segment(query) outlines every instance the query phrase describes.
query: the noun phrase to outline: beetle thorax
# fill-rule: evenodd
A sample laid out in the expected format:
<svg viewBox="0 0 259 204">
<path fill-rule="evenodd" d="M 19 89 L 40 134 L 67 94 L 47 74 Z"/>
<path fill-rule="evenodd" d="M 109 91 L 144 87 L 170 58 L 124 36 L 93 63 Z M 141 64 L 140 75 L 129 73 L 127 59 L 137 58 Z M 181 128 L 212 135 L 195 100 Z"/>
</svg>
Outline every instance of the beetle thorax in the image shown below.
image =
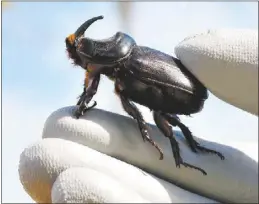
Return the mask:
<svg viewBox="0 0 259 204">
<path fill-rule="evenodd" d="M 118 74 L 119 70 L 119 68 L 117 68 L 111 65 L 109 66 L 107 65 L 103 66 L 105 65 L 95 64 L 89 63 L 87 66 L 87 71 L 94 74 L 95 73 L 100 73 L 108 77 L 110 80 L 114 80 Z"/>
</svg>

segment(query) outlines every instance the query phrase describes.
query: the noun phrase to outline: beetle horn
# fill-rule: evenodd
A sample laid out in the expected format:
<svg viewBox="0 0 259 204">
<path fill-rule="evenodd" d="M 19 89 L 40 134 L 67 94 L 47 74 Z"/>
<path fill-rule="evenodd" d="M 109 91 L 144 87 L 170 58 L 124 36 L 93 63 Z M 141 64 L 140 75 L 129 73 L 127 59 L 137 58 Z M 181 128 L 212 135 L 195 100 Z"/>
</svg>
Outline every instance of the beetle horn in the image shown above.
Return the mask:
<svg viewBox="0 0 259 204">
<path fill-rule="evenodd" d="M 84 33 L 90 25 L 96 21 L 104 18 L 102 15 L 100 16 L 94 17 L 88 20 L 84 23 L 77 29 L 75 33 L 74 33 L 76 38 L 84 34 Z"/>
</svg>

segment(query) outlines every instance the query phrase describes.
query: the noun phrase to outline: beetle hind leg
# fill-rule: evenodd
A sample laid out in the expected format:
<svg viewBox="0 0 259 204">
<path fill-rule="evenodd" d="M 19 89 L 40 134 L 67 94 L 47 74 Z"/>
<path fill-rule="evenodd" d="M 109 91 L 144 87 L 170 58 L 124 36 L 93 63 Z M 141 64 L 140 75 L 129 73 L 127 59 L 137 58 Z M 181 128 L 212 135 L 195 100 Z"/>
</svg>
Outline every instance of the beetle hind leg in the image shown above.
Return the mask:
<svg viewBox="0 0 259 204">
<path fill-rule="evenodd" d="M 204 174 L 205 175 L 207 175 L 207 173 L 202 169 L 193 165 L 187 163 L 183 161 L 180 154 L 180 150 L 179 145 L 174 136 L 172 128 L 169 123 L 166 119 L 162 114 L 161 112 L 155 111 L 153 113 L 153 117 L 155 122 L 157 126 L 164 135 L 169 138 L 171 145 L 173 153 L 175 159 L 176 167 L 180 168 L 180 164 L 184 165 L 186 167 L 192 168 L 197 170 Z"/>
<path fill-rule="evenodd" d="M 181 130 L 187 141 L 190 147 L 193 152 L 197 152 L 196 149 L 197 149 L 204 152 L 215 154 L 220 157 L 221 160 L 224 160 L 224 156 L 219 152 L 216 151 L 202 146 L 194 139 L 192 134 L 188 127 L 183 124 L 177 116 L 169 114 L 164 114 L 165 117 L 172 126 L 178 126 Z"/>
</svg>

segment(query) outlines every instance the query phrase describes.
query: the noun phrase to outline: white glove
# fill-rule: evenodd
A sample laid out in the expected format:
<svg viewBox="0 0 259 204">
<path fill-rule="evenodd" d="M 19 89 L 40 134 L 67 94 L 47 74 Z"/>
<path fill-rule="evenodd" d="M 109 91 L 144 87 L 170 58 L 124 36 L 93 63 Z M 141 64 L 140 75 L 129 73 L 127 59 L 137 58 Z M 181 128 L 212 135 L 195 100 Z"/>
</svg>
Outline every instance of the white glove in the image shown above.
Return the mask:
<svg viewBox="0 0 259 204">
<path fill-rule="evenodd" d="M 36 202 L 53 203 L 60 202 L 64 203 L 75 202 L 86 203 L 95 202 L 102 203 L 141 202 L 170 203 L 174 202 L 189 203 L 209 203 L 218 201 L 227 202 L 241 202 L 258 203 L 258 163 L 236 149 L 196 138 L 203 145 L 221 152 L 225 156 L 225 160 L 220 160 L 217 156 L 208 154 L 193 154 L 179 132 L 175 132 L 176 138 L 179 143 L 183 159 L 187 162 L 202 168 L 207 172 L 207 176 L 202 175 L 199 171 L 184 167 L 176 168 L 169 141 L 160 132 L 155 126 L 150 125 L 150 135 L 164 151 L 164 159 L 160 161 L 158 151 L 147 142 L 143 142 L 137 124 L 133 119 L 97 109 L 90 110 L 81 118 L 77 120 L 72 115 L 76 107 L 65 107 L 53 113 L 47 120 L 43 132 L 43 140 L 29 147 L 22 152 L 20 159 L 19 172 L 21 182 L 27 192 Z M 258 101 L 254 100 L 258 90 L 257 68 L 258 57 L 257 52 L 258 46 L 257 37 L 249 33 L 244 33 L 238 39 L 235 30 L 223 34 L 210 32 L 187 39 L 181 43 L 176 48 L 177 57 L 211 90 L 219 97 L 236 106 L 257 115 L 258 111 Z M 246 94 L 243 99 L 238 94 Z M 210 79 L 212 74 L 215 80 Z M 216 80 L 220 79 L 220 83 Z"/>
<path fill-rule="evenodd" d="M 211 30 L 206 33 L 190 37 L 179 44 L 175 49 L 176 55 L 187 68 L 215 95 L 226 102 L 231 104 L 250 113 L 258 116 L 258 32 L 254 30 L 243 30 L 237 29 L 227 30 Z"/>
</svg>

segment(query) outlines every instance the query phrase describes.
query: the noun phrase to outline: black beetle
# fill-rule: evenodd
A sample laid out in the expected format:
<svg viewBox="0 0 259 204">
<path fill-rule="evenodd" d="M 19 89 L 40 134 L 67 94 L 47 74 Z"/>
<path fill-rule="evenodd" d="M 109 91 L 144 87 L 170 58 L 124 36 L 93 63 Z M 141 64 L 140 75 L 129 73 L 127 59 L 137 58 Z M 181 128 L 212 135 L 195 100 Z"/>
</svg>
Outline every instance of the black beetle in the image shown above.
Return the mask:
<svg viewBox="0 0 259 204">
<path fill-rule="evenodd" d="M 180 164 L 201 171 L 204 175 L 208 174 L 202 169 L 185 162 L 181 158 L 179 146 L 173 135 L 172 126 L 178 126 L 181 130 L 193 152 L 197 153 L 197 150 L 217 154 L 223 161 L 224 157 L 221 153 L 202 146 L 194 139 L 190 131 L 180 120 L 176 115 L 188 115 L 196 113 L 203 109 L 204 102 L 208 97 L 208 92 L 201 82 L 190 73 L 177 58 L 148 47 L 137 45 L 134 39 L 122 32 L 118 32 L 110 38 L 100 41 L 84 37 L 85 30 L 94 22 L 104 17 L 102 15 L 88 20 L 79 27 L 74 34 L 69 35 L 65 40 L 67 52 L 74 64 L 80 66 L 86 70 L 84 89 L 77 104 L 78 107 L 75 113 L 75 117 L 78 118 L 83 115 L 86 111 L 94 107 L 96 102 L 91 106 L 87 106 L 95 94 L 96 94 L 101 74 L 105 75 L 115 82 L 115 92 L 119 97 L 125 111 L 137 121 L 142 136 L 144 141 L 146 140 L 156 147 L 160 154 L 160 159 L 163 159 L 163 152 L 154 141 L 150 138 L 146 124 L 141 113 L 133 102 L 146 106 L 153 111 L 153 117 L 157 126 L 164 135 L 169 138 L 175 160 L 176 166 L 180 168 Z"/>
</svg>

